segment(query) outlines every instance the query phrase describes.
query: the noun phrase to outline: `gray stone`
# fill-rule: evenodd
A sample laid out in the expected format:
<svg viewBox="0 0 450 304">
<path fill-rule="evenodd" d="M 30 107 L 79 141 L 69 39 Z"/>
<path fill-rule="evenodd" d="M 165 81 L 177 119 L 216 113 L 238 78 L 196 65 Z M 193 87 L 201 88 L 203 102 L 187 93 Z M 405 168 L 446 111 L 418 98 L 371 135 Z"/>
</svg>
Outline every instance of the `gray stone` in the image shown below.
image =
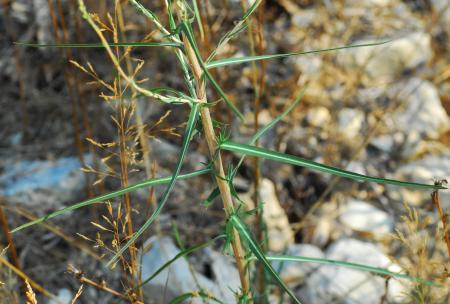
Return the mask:
<svg viewBox="0 0 450 304">
<path fill-rule="evenodd" d="M 340 65 L 349 70 L 362 69 L 364 73 L 361 81 L 367 85 L 390 82 L 396 79 L 407 69 L 413 69 L 426 62 L 432 57 L 431 38 L 429 34 L 420 32 L 415 32 L 403 37 L 381 45 L 371 47 L 353 48 L 342 53 L 338 58 Z M 373 43 L 373 40 L 354 41 L 354 44 L 362 44 Z"/>
<path fill-rule="evenodd" d="M 275 269 L 278 270 L 281 266 L 280 274 L 281 278 L 290 286 L 296 286 L 303 283 L 305 278 L 313 271 L 321 265 L 317 263 L 305 262 L 286 262 L 286 261 L 282 263 L 278 262 L 273 264 Z M 324 258 L 324 254 L 321 249 L 313 245 L 309 244 L 291 244 L 286 251 L 286 255 L 302 257 L 320 258 Z"/>
<path fill-rule="evenodd" d="M 267 227 L 268 239 L 268 250 L 277 252 L 282 251 L 290 245 L 294 243 L 294 235 L 289 223 L 287 216 L 276 195 L 274 183 L 268 179 L 262 179 L 260 187 L 260 196 L 263 200 L 264 206 L 264 211 L 263 215 L 265 223 Z M 255 207 L 251 193 L 248 193 L 241 195 L 241 199 L 245 202 L 248 209 L 254 209 Z"/>
<path fill-rule="evenodd" d="M 417 78 L 412 78 L 404 82 L 402 82 L 390 88 L 388 95 L 392 98 L 396 98 L 402 103 L 402 107 L 392 116 L 392 120 L 396 129 L 409 135 L 416 133 L 420 136 L 426 136 L 430 138 L 437 138 L 443 132 L 449 129 L 450 125 L 450 120 L 440 100 L 437 89 L 428 81 Z"/>
<path fill-rule="evenodd" d="M 212 262 L 211 266 L 214 279 L 214 281 L 220 290 L 220 298 L 226 303 L 232 303 L 236 300 L 234 295 L 231 291 L 236 291 L 240 289 L 241 285 L 240 280 L 239 273 L 233 262 L 232 258 L 216 251 L 210 250 L 209 253 Z"/>
<path fill-rule="evenodd" d="M 55 160 L 24 160 L 17 162 L 7 162 L 4 168 L 4 172 L 0 177 L 0 196 L 6 197 L 9 202 L 22 204 L 31 207 L 36 211 L 60 208 L 62 204 L 71 201 L 79 192 L 83 191 L 85 184 L 85 178 L 84 174 L 81 170 L 81 164 L 77 157 L 66 157 Z M 91 158 L 87 154 L 84 161 L 88 164 L 92 162 Z"/>
<path fill-rule="evenodd" d="M 290 58 L 290 61 L 294 62 L 295 65 L 299 71 L 301 71 L 303 77 L 305 77 L 309 80 L 315 79 L 313 80 L 315 80 L 319 78 L 321 74 L 322 62 L 321 58 L 319 57 L 307 56 L 298 56 Z"/>
<path fill-rule="evenodd" d="M 294 15 L 292 16 L 291 20 L 293 25 L 302 29 L 306 28 L 309 26 L 316 20 L 317 16 L 317 11 L 314 9 L 307 9 L 303 10 L 299 9 L 301 10 L 296 10 Z"/>
<path fill-rule="evenodd" d="M 392 150 L 394 146 L 395 140 L 393 136 L 389 135 L 383 135 L 376 137 L 371 140 L 370 144 L 380 150 L 386 153 L 390 153 Z"/>
<path fill-rule="evenodd" d="M 379 234 L 385 234 L 389 233 L 393 230 L 394 224 L 392 217 L 390 215 L 366 202 L 352 199 L 342 209 L 339 218 L 342 223 L 353 230 L 363 232 L 369 232 Z"/>
<path fill-rule="evenodd" d="M 440 20 L 444 26 L 450 26 L 450 6 L 448 1 L 446 0 L 431 0 L 431 3 L 434 9 L 438 16 L 440 16 Z"/>
<path fill-rule="evenodd" d="M 338 117 L 339 129 L 345 137 L 351 138 L 360 135 L 363 125 L 365 118 L 364 113 L 360 110 L 349 108 L 344 108 L 339 112 Z"/>
<path fill-rule="evenodd" d="M 35 16 L 36 24 L 36 34 L 37 40 L 39 44 L 47 44 L 52 42 L 52 29 L 50 9 L 46 0 L 33 0 L 33 12 Z"/>
<path fill-rule="evenodd" d="M 308 110 L 306 117 L 308 124 L 314 127 L 318 127 L 326 129 L 331 120 L 331 116 L 329 110 L 325 107 L 321 106 L 319 107 L 315 107 Z"/>
<path fill-rule="evenodd" d="M 49 304 L 70 304 L 72 301 L 74 295 L 72 293 L 69 289 L 63 288 L 57 291 L 59 292 L 56 295 L 56 299 L 50 299 L 48 303 Z"/>
<path fill-rule="evenodd" d="M 411 162 L 398 168 L 392 176 L 396 179 L 405 180 L 415 182 L 431 184 L 436 180 L 445 179 L 449 179 L 450 165 L 450 151 L 447 150 L 447 153 L 439 155 L 430 155 L 420 159 Z M 428 191 L 407 189 L 406 188 L 388 187 L 389 192 L 389 196 L 396 200 L 415 205 L 419 205 L 430 200 L 430 194 Z M 444 208 L 450 208 L 450 195 L 449 191 L 441 191 L 440 194 L 441 198 L 441 202 Z"/>
<path fill-rule="evenodd" d="M 144 292 L 149 303 L 163 303 L 168 302 L 174 297 L 185 293 L 199 290 L 203 290 L 227 302 L 231 300 L 233 302 L 234 298 L 231 290 L 225 285 L 218 286 L 212 281 L 189 266 L 188 261 L 184 258 L 180 258 L 145 285 Z M 144 280 L 149 277 L 165 263 L 181 252 L 169 237 L 160 237 L 154 236 L 145 242 L 144 248 L 149 250 L 144 253 L 142 261 L 142 276 Z M 223 271 L 223 263 L 218 263 L 212 268 L 218 271 Z M 193 299 L 191 303 L 202 303 L 202 299 Z M 232 282 L 228 282 L 232 286 L 236 285 Z M 220 275 L 219 280 L 224 280 Z"/>
<path fill-rule="evenodd" d="M 333 265 L 323 265 L 314 271 L 307 281 L 306 285 L 300 290 L 299 295 L 304 302 L 317 304 L 340 303 L 346 304 L 367 303 L 380 303 L 381 298 L 385 292 L 385 280 L 379 277 L 374 276 L 366 272 Z M 392 271 L 400 271 L 399 267 L 391 262 L 381 251 L 376 245 L 366 242 L 348 238 L 342 239 L 332 244 L 326 252 L 326 258 L 331 259 L 371 265 L 371 266 L 387 268 Z M 388 302 L 402 300 L 402 294 L 407 290 L 397 281 L 393 278 L 389 282 Z"/>
</svg>

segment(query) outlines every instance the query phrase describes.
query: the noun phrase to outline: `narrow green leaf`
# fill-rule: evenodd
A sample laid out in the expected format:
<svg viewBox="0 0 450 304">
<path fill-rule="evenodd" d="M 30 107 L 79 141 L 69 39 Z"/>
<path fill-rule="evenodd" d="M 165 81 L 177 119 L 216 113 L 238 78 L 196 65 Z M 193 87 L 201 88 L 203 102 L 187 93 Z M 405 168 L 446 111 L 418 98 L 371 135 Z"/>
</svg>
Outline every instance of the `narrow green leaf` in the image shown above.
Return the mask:
<svg viewBox="0 0 450 304">
<path fill-rule="evenodd" d="M 167 2 L 167 10 L 169 18 L 169 29 L 170 27 L 171 31 L 175 31 L 177 26 L 176 27 L 175 19 L 173 15 L 172 6 L 172 2 L 173 1 L 169 0 Z"/>
<path fill-rule="evenodd" d="M 220 194 L 220 191 L 218 187 L 216 187 L 203 202 L 203 204 L 206 208 L 210 206 L 213 200 L 217 198 Z"/>
<path fill-rule="evenodd" d="M 224 100 L 233 112 L 243 121 L 244 116 L 228 98 L 225 93 L 207 69 L 202 59 L 195 40 L 190 26 L 187 22 L 183 22 L 181 26 L 183 32 L 186 36 L 191 46 L 194 51 L 196 57 L 205 75 L 211 83 L 212 85 L 218 93 Z"/>
<path fill-rule="evenodd" d="M 156 14 L 149 9 L 145 8 L 142 4 L 135 0 L 130 0 L 130 2 L 134 5 L 136 9 L 146 16 L 148 18 L 159 23 L 160 23 L 158 18 Z"/>
<path fill-rule="evenodd" d="M 146 180 L 110 193 L 105 194 L 91 199 L 86 200 L 70 206 L 61 209 L 42 217 L 24 224 L 16 228 L 11 231 L 12 233 L 29 227 L 33 225 L 41 223 L 47 220 L 66 213 L 80 208 L 105 201 L 122 195 L 128 193 L 135 191 L 142 188 L 166 184 L 170 183 L 172 176 L 167 177 L 157 178 Z M 211 168 L 206 168 L 200 170 L 194 171 L 186 174 L 180 175 L 176 178 L 179 180 L 183 180 L 188 179 L 193 177 L 211 172 Z"/>
<path fill-rule="evenodd" d="M 246 226 L 236 214 L 232 214 L 229 218 L 229 220 L 239 233 L 242 238 L 246 241 L 250 249 L 255 256 L 257 260 L 261 262 L 264 266 L 268 272 L 277 282 L 280 286 L 290 297 L 296 304 L 301 304 L 300 300 L 296 297 L 292 291 L 283 281 L 267 259 L 262 250 L 252 236 Z"/>
<path fill-rule="evenodd" d="M 179 259 L 188 255 L 198 250 L 208 246 L 220 239 L 224 238 L 226 236 L 224 235 L 220 235 L 212 239 L 202 243 L 183 250 L 178 253 L 178 254 L 168 261 L 155 271 L 152 275 L 147 278 L 138 286 L 134 289 L 137 289 L 148 283 L 168 267 Z"/>
<path fill-rule="evenodd" d="M 247 10 L 241 18 L 240 22 L 241 21 L 246 21 L 256 10 L 260 4 L 261 4 L 262 0 L 257 0 L 253 2 L 253 3 Z"/>
<path fill-rule="evenodd" d="M 145 8 L 139 1 L 135 0 L 129 0 L 130 3 L 140 12 L 155 24 L 159 31 L 169 39 L 177 43 L 182 44 L 180 39 L 179 39 L 178 35 L 171 35 L 171 34 L 162 24 L 156 14 L 149 9 Z M 180 55 L 178 52 L 176 56 Z"/>
<path fill-rule="evenodd" d="M 185 132 L 182 145 L 180 150 L 178 159 L 175 170 L 169 183 L 156 209 L 150 217 L 137 232 L 135 232 L 125 245 L 119 250 L 107 264 L 107 266 L 111 266 L 136 240 L 153 222 L 159 214 L 166 203 L 181 169 L 182 164 L 189 145 L 192 133 L 194 129 L 199 116 L 199 109 L 200 105 L 198 103 L 194 103 L 192 106 Z"/>
<path fill-rule="evenodd" d="M 195 17 L 199 28 L 200 36 L 200 37 L 203 42 L 204 39 L 204 33 L 203 26 L 200 14 L 198 7 L 197 0 L 192 0 L 193 4 L 194 11 Z"/>
<path fill-rule="evenodd" d="M 252 145 L 266 132 L 270 129 L 292 111 L 305 94 L 307 87 L 306 85 L 301 91 L 297 98 L 294 101 L 285 111 L 273 120 L 268 124 L 259 130 L 258 131 L 257 133 L 253 135 L 252 139 L 250 140 L 248 144 Z"/>
<path fill-rule="evenodd" d="M 380 178 L 368 176 L 348 171 L 325 165 L 298 157 L 253 146 L 249 145 L 235 143 L 230 141 L 228 141 L 220 144 L 220 149 L 227 150 L 234 152 L 241 153 L 246 155 L 264 158 L 284 163 L 307 168 L 343 177 L 360 181 L 368 181 L 383 184 L 390 184 L 402 187 L 418 188 L 425 189 L 447 189 L 441 185 L 427 184 L 409 182 L 405 182 L 397 180 Z"/>
<path fill-rule="evenodd" d="M 267 260 L 271 261 L 294 262 L 307 262 L 323 264 L 328 265 L 332 265 L 354 269 L 368 272 L 380 275 L 404 279 L 414 282 L 423 283 L 429 286 L 441 287 L 441 285 L 430 281 L 424 280 L 420 278 L 410 276 L 406 274 L 392 272 L 384 268 L 376 267 L 371 266 L 362 264 L 336 260 L 309 257 L 299 256 L 266 256 Z M 251 257 L 250 260 L 255 260 L 255 257 Z"/>
<path fill-rule="evenodd" d="M 248 143 L 250 145 L 254 145 L 257 140 L 266 132 L 270 129 L 277 123 L 280 121 L 291 112 L 302 98 L 306 92 L 307 86 L 305 86 L 301 91 L 299 95 L 289 107 L 281 114 L 273 120 L 268 124 L 259 130 L 258 131 L 258 132 L 253 135 L 251 139 Z M 237 172 L 237 171 L 242 164 L 245 158 L 244 154 L 239 161 L 233 173 L 234 176 Z"/>
<path fill-rule="evenodd" d="M 307 51 L 279 54 L 266 55 L 248 56 L 242 57 L 228 58 L 212 61 L 206 64 L 207 69 L 210 69 L 219 67 L 256 61 L 273 59 L 310 54 L 313 54 L 325 52 L 334 51 L 352 48 L 375 46 L 382 45 L 391 41 L 384 41 L 382 42 L 372 43 L 366 44 L 350 45 L 338 47 Z"/>
<path fill-rule="evenodd" d="M 183 294 L 179 296 L 178 296 L 170 301 L 170 304 L 174 304 L 183 303 L 188 300 L 192 298 L 201 298 L 206 301 L 209 301 L 206 303 L 214 302 L 219 304 L 223 304 L 225 303 L 221 301 L 210 294 L 204 291 L 199 290 L 201 291 L 195 291 Z"/>
<path fill-rule="evenodd" d="M 247 10 L 240 19 L 235 25 L 232 29 L 222 36 L 217 46 L 212 52 L 207 59 L 206 62 L 210 62 L 216 56 L 218 52 L 222 47 L 228 43 L 228 41 L 246 29 L 249 23 L 245 21 L 254 13 L 259 6 L 261 4 L 262 0 L 257 0 L 253 2 L 253 3 Z"/>
<path fill-rule="evenodd" d="M 44 48 L 104 48 L 104 45 L 101 43 L 75 43 L 53 44 L 41 44 L 21 42 L 15 42 L 13 43 L 19 46 L 29 47 Z M 121 47 L 171 47 L 182 48 L 181 44 L 173 42 L 120 42 L 116 43 L 108 43 L 109 46 L 114 47 L 116 46 Z"/>
</svg>

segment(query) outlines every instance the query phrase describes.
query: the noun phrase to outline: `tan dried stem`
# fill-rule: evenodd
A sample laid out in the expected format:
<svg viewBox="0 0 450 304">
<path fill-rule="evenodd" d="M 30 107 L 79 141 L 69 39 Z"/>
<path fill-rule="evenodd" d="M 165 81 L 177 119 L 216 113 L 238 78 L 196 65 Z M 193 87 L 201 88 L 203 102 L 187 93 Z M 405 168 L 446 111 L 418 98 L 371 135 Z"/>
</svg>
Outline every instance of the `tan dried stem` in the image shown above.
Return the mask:
<svg viewBox="0 0 450 304">
<path fill-rule="evenodd" d="M 100 290 L 104 291 L 113 295 L 119 298 L 127 300 L 129 297 L 111 288 L 106 285 L 106 282 L 102 281 L 103 282 L 96 282 L 84 276 L 82 272 L 70 265 L 69 266 L 68 271 L 74 274 L 80 282 L 81 283 L 90 285 Z"/>
<path fill-rule="evenodd" d="M 154 98 L 165 103 L 188 103 L 191 101 L 181 97 L 170 96 L 166 96 L 155 93 L 149 90 L 145 89 L 138 85 L 136 81 L 126 73 L 122 68 L 119 60 L 114 53 L 111 48 L 102 31 L 97 24 L 96 24 L 87 10 L 83 0 L 78 0 L 80 11 L 83 17 L 91 26 L 98 36 L 101 42 L 114 66 L 122 78 L 126 80 L 126 82 L 138 92 L 146 96 Z"/>
<path fill-rule="evenodd" d="M 203 106 L 200 111 L 202 124 L 205 137 L 211 158 L 214 159 L 213 164 L 216 171 L 216 182 L 220 191 L 221 198 L 226 211 L 229 214 L 233 213 L 234 207 L 231 193 L 229 185 L 226 180 L 223 165 L 221 158 L 220 153 L 216 154 L 217 150 L 217 143 L 210 112 L 208 107 Z M 241 242 L 240 237 L 237 231 L 233 228 L 232 237 L 232 247 L 240 277 L 241 285 L 243 294 L 250 295 L 250 285 L 249 276 L 246 267 L 244 251 Z M 186 36 L 183 40 L 187 55 L 189 61 L 196 81 L 196 89 L 197 97 L 201 103 L 207 103 L 206 91 L 205 86 L 205 81 L 203 75 L 203 71 L 198 61 L 194 51 Z"/>
<path fill-rule="evenodd" d="M 35 290 L 49 298 L 53 299 L 54 300 L 58 303 L 62 303 L 56 296 L 44 288 L 34 281 L 27 275 L 24 272 L 17 268 L 5 259 L 4 258 L 0 256 L 0 263 L 3 264 L 10 269 L 18 276 L 25 281 L 27 281 L 32 287 Z"/>
<path fill-rule="evenodd" d="M 448 232 L 448 214 L 445 213 L 442 208 L 440 202 L 439 194 L 438 190 L 434 190 L 431 195 L 432 201 L 438 211 L 438 213 L 443 225 L 443 233 L 444 233 L 443 237 L 445 242 L 447 246 L 449 261 L 450 259 L 450 240 Z"/>
</svg>

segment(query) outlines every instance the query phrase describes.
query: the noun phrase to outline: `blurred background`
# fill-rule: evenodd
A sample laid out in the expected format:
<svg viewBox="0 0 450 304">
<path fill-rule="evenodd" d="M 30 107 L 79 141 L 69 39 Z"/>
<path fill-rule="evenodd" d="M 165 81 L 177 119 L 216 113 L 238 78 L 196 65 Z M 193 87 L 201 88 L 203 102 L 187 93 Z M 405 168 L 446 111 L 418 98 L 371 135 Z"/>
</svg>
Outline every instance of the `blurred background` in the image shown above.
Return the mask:
<svg viewBox="0 0 450 304">
<path fill-rule="evenodd" d="M 29 280 L 39 303 L 70 303 L 83 284 L 77 303 L 111 303 L 120 297 L 130 301 L 126 264 L 111 270 L 105 266 L 125 232 L 127 221 L 122 211 L 130 201 L 135 230 L 142 224 L 166 187 L 139 190 L 126 197 L 76 210 L 9 236 L 8 230 L 68 205 L 153 177 L 169 176 L 174 168 L 189 109 L 185 106 L 163 104 L 138 95 L 118 79 L 114 66 L 103 48 L 80 48 L 28 47 L 14 42 L 45 44 L 100 43 L 96 34 L 83 18 L 75 0 L 3 0 L 0 9 L 0 199 L 1 245 L 4 250 L 0 258 L 0 303 L 23 303 L 23 277 Z M 264 0 L 245 30 L 222 48 L 216 58 L 309 51 L 355 44 L 389 41 L 382 45 L 269 60 L 214 69 L 213 75 L 246 118 L 240 122 L 222 101 L 211 109 L 214 118 L 230 131 L 234 142 L 246 143 L 257 130 L 281 114 L 306 87 L 305 95 L 292 112 L 259 140 L 260 146 L 364 174 L 430 184 L 450 175 L 450 1 L 440 0 L 340 0 L 334 1 Z M 401 271 L 448 285 L 448 256 L 441 219 L 428 192 L 355 182 L 266 160 L 257 162 L 248 157 L 233 183 L 241 199 L 252 209 L 256 179 L 264 206 L 268 251 L 350 261 Z M 282 277 L 306 303 L 448 303 L 447 288 L 420 288 L 401 280 L 388 279 L 334 266 L 308 263 L 278 265 Z M 136 245 L 151 244 L 139 264 L 144 278 L 184 247 L 194 246 L 224 232 L 225 217 L 220 200 L 207 201 L 214 184 L 211 178 L 204 176 L 178 182 L 158 221 Z M 145 303 L 162 303 L 201 284 L 228 303 L 233 303 L 233 290 L 240 283 L 230 257 L 222 255 L 220 242 L 191 255 L 145 286 Z M 130 75 L 136 71 L 143 87 L 165 87 L 187 92 L 174 52 L 169 48 L 134 47 L 117 49 L 123 67 Z M 109 42 L 145 42 L 165 39 L 149 20 L 126 1 L 85 1 L 89 12 L 95 13 Z M 207 1 L 197 1 L 202 26 L 193 27 L 204 59 L 214 50 L 222 35 L 231 29 L 251 3 L 244 1 Z M 202 168 L 208 161 L 206 144 L 196 136 L 183 165 L 183 173 Z M 141 1 L 143 5 L 157 14 L 162 24 L 169 24 L 164 1 Z M 270 302 L 275 304 L 286 296 L 274 286 L 267 286 Z M 450 193 L 442 191 L 440 198 L 444 211 L 450 207 Z M 224 153 L 225 164 L 236 164 L 240 155 Z M 208 100 L 219 101 L 219 96 L 208 87 Z"/>
</svg>

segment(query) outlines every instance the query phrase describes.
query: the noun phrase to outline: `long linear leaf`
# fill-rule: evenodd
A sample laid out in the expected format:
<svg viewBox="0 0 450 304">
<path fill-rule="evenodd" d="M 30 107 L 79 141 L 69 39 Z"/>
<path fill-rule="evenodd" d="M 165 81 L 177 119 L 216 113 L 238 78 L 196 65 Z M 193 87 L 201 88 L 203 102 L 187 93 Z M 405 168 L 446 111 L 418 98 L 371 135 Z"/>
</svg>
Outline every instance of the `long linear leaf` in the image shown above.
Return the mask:
<svg viewBox="0 0 450 304">
<path fill-rule="evenodd" d="M 212 85 L 218 93 L 224 100 L 233 112 L 243 121 L 244 116 L 228 98 L 223 90 L 220 86 L 215 80 L 209 71 L 208 71 L 199 51 L 190 26 L 187 22 L 183 22 L 181 26 L 183 32 L 186 36 L 191 46 L 194 51 L 196 57 L 206 77 L 211 83 Z"/>
<path fill-rule="evenodd" d="M 424 280 L 420 278 L 410 276 L 406 274 L 398 273 L 390 271 L 384 268 L 376 267 L 368 265 L 330 259 L 315 258 L 311 257 L 299 256 L 266 256 L 267 260 L 271 261 L 294 262 L 308 262 L 329 265 L 333 265 L 338 266 L 364 271 L 381 275 L 409 280 L 409 281 L 423 283 L 429 286 L 441 287 L 441 285 L 430 281 Z M 257 258 L 253 257 L 249 260 L 254 260 Z"/>
<path fill-rule="evenodd" d="M 245 30 L 248 24 L 247 20 L 256 10 L 262 2 L 262 0 L 255 0 L 253 3 L 247 10 L 240 19 L 231 30 L 230 30 L 222 36 L 217 46 L 211 53 L 208 57 L 206 61 L 206 62 L 210 62 L 225 45 L 234 37 L 244 30 Z"/>
<path fill-rule="evenodd" d="M 282 113 L 268 124 L 260 129 L 253 135 L 251 139 L 248 143 L 249 145 L 253 145 L 262 135 L 270 129 L 277 123 L 280 121 L 291 112 L 302 98 L 306 92 L 307 86 L 305 86 L 301 91 L 299 95 L 289 107 Z M 208 206 L 210 202 L 214 199 L 219 192 L 218 186 L 216 187 L 204 202 L 204 206 Z M 235 176 L 238 170 L 242 164 L 246 156 L 245 153 L 240 159 L 238 163 L 234 169 L 233 168 L 232 176 Z"/>
<path fill-rule="evenodd" d="M 208 246 L 216 241 L 225 237 L 225 235 L 220 235 L 212 239 L 202 243 L 191 247 L 181 251 L 171 259 L 164 264 L 159 268 L 150 276 L 147 278 L 138 286 L 135 289 L 139 288 L 151 281 L 153 279 L 168 267 L 179 259 L 188 255 L 200 249 Z"/>
<path fill-rule="evenodd" d="M 234 227 L 236 228 L 240 235 L 247 243 L 250 249 L 255 256 L 257 260 L 259 260 L 264 266 L 268 272 L 277 282 L 280 286 L 290 297 L 296 304 L 301 304 L 300 300 L 296 297 L 292 291 L 283 281 L 267 259 L 262 250 L 252 236 L 246 226 L 236 214 L 232 214 L 229 218 L 229 220 Z"/>
<path fill-rule="evenodd" d="M 193 0 L 192 2 L 195 16 L 197 24 L 199 29 L 200 34 L 200 38 L 203 42 L 204 40 L 204 32 L 203 25 L 200 14 L 197 2 L 197 0 Z"/>
<path fill-rule="evenodd" d="M 169 183 L 156 209 L 150 217 L 137 232 L 135 232 L 125 245 L 119 250 L 107 264 L 108 267 L 115 262 L 136 240 L 153 222 L 159 214 L 166 203 L 181 169 L 182 163 L 186 154 L 188 146 L 190 142 L 192 133 L 194 129 L 199 116 L 199 111 L 200 105 L 197 103 L 193 103 L 191 110 L 184 135 L 183 142 L 180 150 L 178 159 L 175 170 Z"/>
<path fill-rule="evenodd" d="M 305 94 L 307 87 L 306 85 L 300 92 L 299 94 L 292 104 L 282 113 L 265 126 L 263 127 L 254 134 L 248 144 L 252 145 L 266 132 L 270 129 L 292 111 Z"/>
<path fill-rule="evenodd" d="M 101 43 L 74 43 L 52 44 L 41 44 L 21 42 L 15 42 L 13 43 L 19 46 L 29 47 L 44 48 L 104 48 L 104 45 Z M 108 43 L 109 46 L 114 47 L 116 46 L 121 47 L 171 47 L 182 48 L 181 44 L 173 42 L 120 42 L 116 43 Z"/>
<path fill-rule="evenodd" d="M 214 61 L 212 61 L 206 64 L 207 69 L 210 69 L 225 66 L 244 63 L 257 61 L 264 60 L 283 58 L 295 56 L 320 53 L 325 52 L 334 51 L 352 48 L 367 47 L 372 46 L 376 46 L 388 43 L 391 40 L 381 42 L 364 44 L 350 45 L 338 47 L 306 51 L 289 53 L 265 55 L 249 56 L 231 58 L 227 58 Z"/>
<path fill-rule="evenodd" d="M 389 184 L 404 187 L 427 189 L 448 189 L 440 185 L 426 184 L 410 182 L 406 182 L 397 180 L 380 178 L 368 176 L 352 172 L 329 166 L 298 157 L 249 145 L 235 143 L 230 141 L 227 141 L 220 144 L 220 149 L 227 150 L 251 156 L 260 157 L 284 163 L 307 168 L 335 175 L 360 181 L 368 181 L 383 184 Z"/>
<path fill-rule="evenodd" d="M 258 132 L 253 135 L 251 139 L 248 143 L 249 145 L 253 145 L 262 135 L 270 129 L 277 123 L 280 121 L 293 110 L 298 103 L 302 98 L 306 92 L 307 86 L 305 86 L 301 91 L 299 95 L 289 107 L 281 114 L 273 120 L 270 123 L 258 130 Z M 246 155 L 244 154 L 240 159 L 237 165 L 234 170 L 233 175 L 235 175 L 242 164 L 244 160 Z"/>
<path fill-rule="evenodd" d="M 122 195 L 128 193 L 135 191 L 142 188 L 165 184 L 169 184 L 172 179 L 172 175 L 167 177 L 149 179 L 124 188 L 118 190 L 113 192 L 109 193 L 90 199 L 86 200 L 70 206 L 61 209 L 42 217 L 24 224 L 16 228 L 11 231 L 12 233 L 29 227 L 33 225 L 41 223 L 47 220 L 66 213 L 80 208 L 105 201 Z M 188 179 L 193 177 L 211 172 L 210 168 L 203 169 L 180 175 L 176 178 L 179 180 L 183 180 Z"/>
</svg>

